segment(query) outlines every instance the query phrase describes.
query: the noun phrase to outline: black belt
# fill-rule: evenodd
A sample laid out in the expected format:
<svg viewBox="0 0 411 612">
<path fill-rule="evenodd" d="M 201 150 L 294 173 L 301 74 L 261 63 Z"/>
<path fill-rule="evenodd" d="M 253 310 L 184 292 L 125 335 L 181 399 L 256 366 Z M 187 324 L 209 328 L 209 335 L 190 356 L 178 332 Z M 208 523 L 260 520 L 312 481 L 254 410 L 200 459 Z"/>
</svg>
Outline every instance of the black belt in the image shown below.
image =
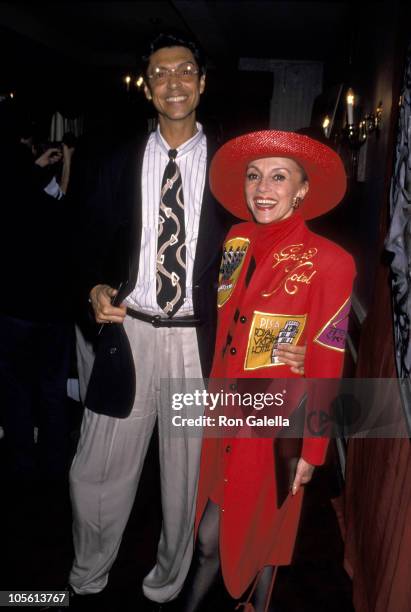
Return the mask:
<svg viewBox="0 0 411 612">
<path fill-rule="evenodd" d="M 127 306 L 127 313 L 130 317 L 141 320 L 148 323 L 157 328 L 162 327 L 197 327 L 203 324 L 201 320 L 190 316 L 184 317 L 165 318 L 159 315 L 151 315 L 137 311 Z"/>
</svg>

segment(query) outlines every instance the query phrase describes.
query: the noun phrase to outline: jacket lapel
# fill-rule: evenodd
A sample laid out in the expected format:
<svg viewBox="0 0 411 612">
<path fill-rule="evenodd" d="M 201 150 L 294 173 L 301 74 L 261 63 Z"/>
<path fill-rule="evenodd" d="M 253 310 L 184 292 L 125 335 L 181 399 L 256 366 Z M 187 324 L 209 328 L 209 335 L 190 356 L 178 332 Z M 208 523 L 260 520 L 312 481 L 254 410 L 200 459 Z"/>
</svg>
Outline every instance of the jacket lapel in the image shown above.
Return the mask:
<svg viewBox="0 0 411 612">
<path fill-rule="evenodd" d="M 138 271 L 142 228 L 142 169 L 145 149 L 147 145 L 148 135 L 143 135 L 131 148 L 124 183 L 124 191 L 123 196 L 127 203 L 127 208 L 129 212 L 127 216 L 128 256 L 128 264 L 127 277 L 121 288 L 121 298 L 123 299 L 133 291 L 136 283 Z"/>
</svg>

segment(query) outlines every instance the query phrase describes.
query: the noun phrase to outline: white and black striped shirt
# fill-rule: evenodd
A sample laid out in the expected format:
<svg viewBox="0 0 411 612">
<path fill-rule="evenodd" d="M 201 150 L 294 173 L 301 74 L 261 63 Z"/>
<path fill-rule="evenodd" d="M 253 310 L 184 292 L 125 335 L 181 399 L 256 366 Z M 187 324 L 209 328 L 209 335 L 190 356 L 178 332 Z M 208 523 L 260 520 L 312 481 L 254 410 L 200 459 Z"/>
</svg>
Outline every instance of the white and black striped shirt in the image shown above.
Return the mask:
<svg viewBox="0 0 411 612">
<path fill-rule="evenodd" d="M 168 153 L 170 147 L 161 135 L 158 127 L 149 137 L 144 155 L 142 171 L 142 232 L 138 276 L 135 288 L 126 301 L 131 308 L 153 314 L 164 314 L 156 300 L 156 262 L 158 231 L 158 224 L 161 184 L 165 168 L 169 160 Z M 186 246 L 186 299 L 178 312 L 178 316 L 193 314 L 192 289 L 192 280 L 195 254 L 197 242 L 202 201 L 206 176 L 207 154 L 206 138 L 201 125 L 197 123 L 197 132 L 193 137 L 177 148 L 176 162 L 179 167 L 182 179 L 185 216 Z"/>
</svg>

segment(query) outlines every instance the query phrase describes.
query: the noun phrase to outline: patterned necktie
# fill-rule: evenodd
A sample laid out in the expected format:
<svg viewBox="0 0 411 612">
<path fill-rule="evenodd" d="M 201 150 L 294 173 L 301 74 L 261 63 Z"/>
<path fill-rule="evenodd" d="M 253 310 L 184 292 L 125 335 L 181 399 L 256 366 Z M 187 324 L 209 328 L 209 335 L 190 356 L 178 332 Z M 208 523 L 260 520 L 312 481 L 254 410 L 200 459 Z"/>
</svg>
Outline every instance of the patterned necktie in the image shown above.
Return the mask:
<svg viewBox="0 0 411 612">
<path fill-rule="evenodd" d="M 169 161 L 164 172 L 161 190 L 158 233 L 157 266 L 156 283 L 157 303 L 170 318 L 176 313 L 183 303 L 186 293 L 186 262 L 185 239 L 184 202 L 183 196 L 181 175 L 175 160 L 178 150 L 170 149 L 168 153 Z"/>
</svg>

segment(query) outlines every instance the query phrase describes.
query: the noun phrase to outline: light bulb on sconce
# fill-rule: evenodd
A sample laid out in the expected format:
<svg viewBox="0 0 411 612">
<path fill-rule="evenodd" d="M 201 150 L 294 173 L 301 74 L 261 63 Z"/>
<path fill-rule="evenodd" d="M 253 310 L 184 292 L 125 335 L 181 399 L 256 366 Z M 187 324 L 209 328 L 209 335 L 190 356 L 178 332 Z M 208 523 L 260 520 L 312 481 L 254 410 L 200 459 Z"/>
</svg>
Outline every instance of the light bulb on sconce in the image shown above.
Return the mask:
<svg viewBox="0 0 411 612">
<path fill-rule="evenodd" d="M 382 121 L 383 104 L 382 101 L 379 101 L 378 105 L 375 112 L 374 121 L 374 129 L 376 130 L 380 130 Z"/>
<path fill-rule="evenodd" d="M 10 92 L 4 93 L 0 91 L 0 103 L 8 99 L 14 99 L 15 94 L 14 92 Z"/>
<path fill-rule="evenodd" d="M 131 80 L 131 76 L 130 75 L 126 75 L 124 78 L 124 82 L 126 83 L 126 88 L 127 92 L 129 91 L 130 87 Z"/>
<path fill-rule="evenodd" d="M 140 91 L 144 83 L 144 79 L 142 75 L 137 76 L 137 75 L 128 74 L 122 78 L 122 80 L 125 84 L 126 86 L 126 90 L 129 94 L 133 87 Z"/>
<path fill-rule="evenodd" d="M 353 177 L 357 177 L 359 151 L 361 147 L 365 142 L 367 138 L 366 123 L 366 118 L 362 119 L 358 123 L 354 123 L 354 112 L 355 96 L 352 88 L 349 88 L 346 95 L 347 115 L 347 122 L 343 131 L 343 138 L 345 138 L 348 143 L 351 150 L 351 164 L 350 175 Z"/>
<path fill-rule="evenodd" d="M 347 92 L 346 100 L 347 106 L 347 121 L 348 125 L 353 125 L 354 123 L 354 101 L 355 99 L 353 90 L 350 87 Z"/>
<path fill-rule="evenodd" d="M 324 135 L 327 137 L 325 138 L 329 138 L 330 126 L 330 119 L 328 115 L 326 115 L 323 121 L 322 125 L 323 131 L 324 129 Z"/>
</svg>

